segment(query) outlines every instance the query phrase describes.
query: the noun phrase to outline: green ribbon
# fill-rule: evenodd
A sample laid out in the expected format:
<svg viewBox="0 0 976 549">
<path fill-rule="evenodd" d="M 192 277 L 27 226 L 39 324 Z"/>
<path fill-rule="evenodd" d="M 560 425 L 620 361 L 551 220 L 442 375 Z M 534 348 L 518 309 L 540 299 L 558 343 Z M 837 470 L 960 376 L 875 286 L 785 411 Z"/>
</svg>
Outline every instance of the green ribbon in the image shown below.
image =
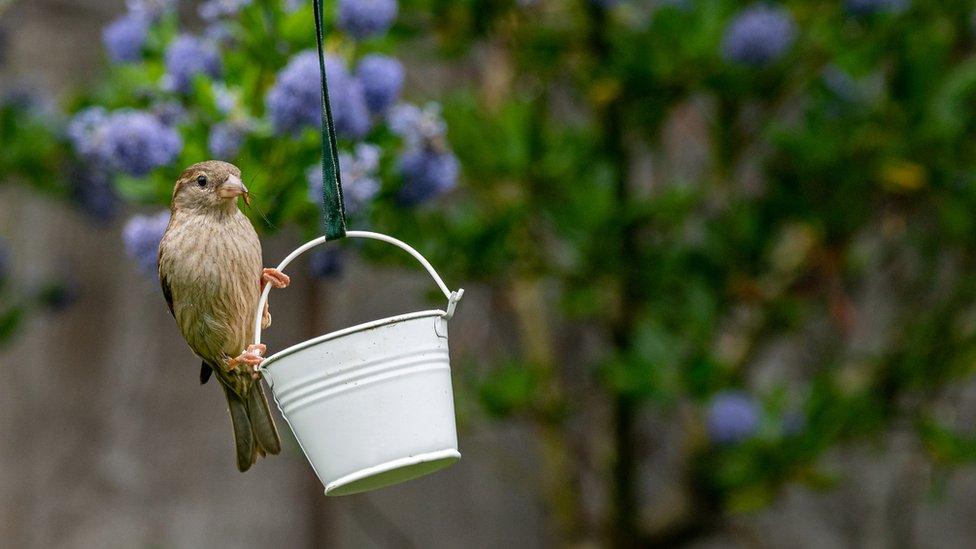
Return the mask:
<svg viewBox="0 0 976 549">
<path fill-rule="evenodd" d="M 345 212 L 338 159 L 338 152 L 331 106 L 329 97 L 325 62 L 323 12 L 322 0 L 313 0 L 322 94 L 322 169 L 325 233 L 327 240 L 335 240 L 346 236 Z"/>
</svg>

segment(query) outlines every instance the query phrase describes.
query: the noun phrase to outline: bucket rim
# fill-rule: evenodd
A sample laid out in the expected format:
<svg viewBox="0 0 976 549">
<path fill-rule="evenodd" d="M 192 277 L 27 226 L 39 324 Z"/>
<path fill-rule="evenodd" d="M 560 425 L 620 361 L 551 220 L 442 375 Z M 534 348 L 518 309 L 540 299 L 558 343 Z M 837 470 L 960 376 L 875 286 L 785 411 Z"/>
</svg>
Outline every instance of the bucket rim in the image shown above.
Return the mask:
<svg viewBox="0 0 976 549">
<path fill-rule="evenodd" d="M 267 370 L 279 359 L 309 347 L 326 341 L 340 338 L 355 333 L 386 325 L 427 317 L 443 317 L 446 313 L 441 310 L 427 310 L 397 315 L 364 323 L 338 330 L 295 344 L 275 353 L 263 361 L 261 365 L 261 370 Z"/>
</svg>

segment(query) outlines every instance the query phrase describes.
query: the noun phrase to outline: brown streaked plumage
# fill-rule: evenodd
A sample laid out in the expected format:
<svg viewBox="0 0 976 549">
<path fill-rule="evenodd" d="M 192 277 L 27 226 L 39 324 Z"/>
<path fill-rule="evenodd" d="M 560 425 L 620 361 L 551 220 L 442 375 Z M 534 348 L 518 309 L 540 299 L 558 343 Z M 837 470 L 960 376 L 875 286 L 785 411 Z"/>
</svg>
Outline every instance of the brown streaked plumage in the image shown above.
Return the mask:
<svg viewBox="0 0 976 549">
<path fill-rule="evenodd" d="M 262 387 L 252 368 L 262 361 L 263 346 L 248 345 L 253 335 L 252 319 L 264 282 L 283 287 L 288 285 L 288 277 L 273 269 L 263 269 L 261 246 L 254 228 L 237 206 L 237 196 L 249 197 L 238 167 L 224 162 L 208 161 L 192 165 L 183 172 L 174 187 L 170 221 L 159 248 L 159 275 L 164 295 L 180 330 L 193 352 L 203 359 L 199 381 L 205 384 L 213 372 L 226 396 L 234 430 L 238 469 L 245 471 L 261 456 L 280 453 L 280 440 Z M 271 319 L 265 308 L 264 325 L 270 325 Z"/>
</svg>

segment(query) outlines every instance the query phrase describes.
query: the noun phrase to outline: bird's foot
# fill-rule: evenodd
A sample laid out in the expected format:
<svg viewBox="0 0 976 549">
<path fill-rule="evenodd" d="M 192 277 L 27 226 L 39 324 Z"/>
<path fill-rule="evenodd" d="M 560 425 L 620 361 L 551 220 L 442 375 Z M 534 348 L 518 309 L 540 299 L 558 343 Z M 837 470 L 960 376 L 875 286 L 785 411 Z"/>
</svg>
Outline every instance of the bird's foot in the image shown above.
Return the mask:
<svg viewBox="0 0 976 549">
<path fill-rule="evenodd" d="M 282 289 L 287 287 L 290 283 L 290 277 L 277 269 L 271 268 L 264 268 L 262 274 L 262 279 L 263 283 L 270 284 L 275 288 Z"/>
<path fill-rule="evenodd" d="M 263 355 L 266 351 L 266 346 L 263 344 L 252 344 L 239 356 L 228 360 L 227 364 L 229 371 L 235 371 L 239 370 L 242 364 L 244 367 L 244 371 L 250 374 L 252 378 L 257 379 L 261 376 L 256 369 L 264 360 Z"/>
</svg>

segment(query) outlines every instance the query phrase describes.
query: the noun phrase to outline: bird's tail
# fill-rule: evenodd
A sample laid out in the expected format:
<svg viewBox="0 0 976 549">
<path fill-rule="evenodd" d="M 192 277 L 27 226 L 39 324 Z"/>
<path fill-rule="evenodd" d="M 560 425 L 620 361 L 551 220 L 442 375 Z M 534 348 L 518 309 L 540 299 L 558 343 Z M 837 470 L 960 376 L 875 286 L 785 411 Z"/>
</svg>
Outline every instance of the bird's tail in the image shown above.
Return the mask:
<svg viewBox="0 0 976 549">
<path fill-rule="evenodd" d="M 258 455 L 277 454 L 281 451 L 280 439 L 262 387 L 259 383 L 254 383 L 248 392 L 246 401 L 230 388 L 222 384 L 227 400 L 233 426 L 238 469 L 242 472 L 247 471 L 256 460 Z"/>
<path fill-rule="evenodd" d="M 252 431 L 259 450 L 264 454 L 278 455 L 281 450 L 281 441 L 269 407 L 267 399 L 260 381 L 255 381 L 248 395 L 248 416 L 250 420 Z"/>
</svg>

